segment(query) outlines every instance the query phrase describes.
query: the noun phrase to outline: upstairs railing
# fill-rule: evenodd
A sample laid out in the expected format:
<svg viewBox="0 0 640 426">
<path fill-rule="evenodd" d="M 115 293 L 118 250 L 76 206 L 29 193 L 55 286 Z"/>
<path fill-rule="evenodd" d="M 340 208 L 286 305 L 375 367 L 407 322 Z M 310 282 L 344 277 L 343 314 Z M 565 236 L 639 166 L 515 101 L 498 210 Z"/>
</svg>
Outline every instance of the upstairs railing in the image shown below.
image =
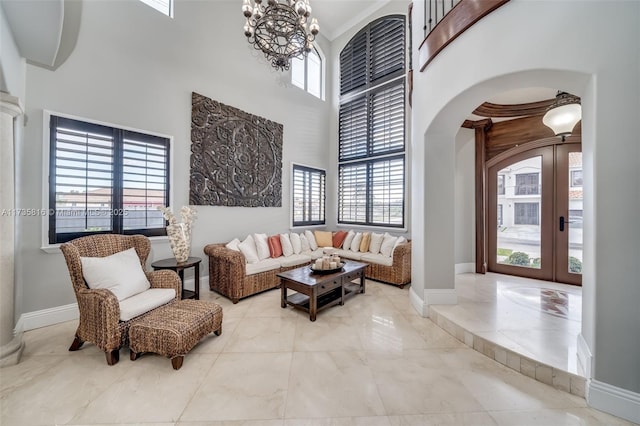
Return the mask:
<svg viewBox="0 0 640 426">
<path fill-rule="evenodd" d="M 452 41 L 479 20 L 510 0 L 416 0 L 423 2 L 424 9 L 422 18 L 423 22 L 424 39 L 419 48 L 419 68 L 422 72 L 430 62 Z"/>
<path fill-rule="evenodd" d="M 427 36 L 444 16 L 458 4 L 462 0 L 422 0 L 424 4 L 423 17 L 423 37 L 426 38 Z"/>
</svg>

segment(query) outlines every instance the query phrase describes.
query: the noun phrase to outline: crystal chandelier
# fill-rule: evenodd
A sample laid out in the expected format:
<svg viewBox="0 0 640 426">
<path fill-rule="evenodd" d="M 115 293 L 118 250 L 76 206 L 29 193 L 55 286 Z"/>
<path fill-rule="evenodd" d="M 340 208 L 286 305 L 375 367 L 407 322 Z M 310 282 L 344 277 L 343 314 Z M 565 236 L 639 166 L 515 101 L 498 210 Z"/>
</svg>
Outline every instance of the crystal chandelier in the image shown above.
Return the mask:
<svg viewBox="0 0 640 426">
<path fill-rule="evenodd" d="M 244 0 L 242 11 L 247 20 L 244 26 L 244 34 L 255 49 L 262 51 L 266 58 L 270 60 L 273 67 L 284 71 L 290 68 L 291 59 L 295 57 L 302 58 L 313 48 L 312 44 L 319 31 L 319 26 L 316 18 L 312 18 L 307 29 L 307 22 L 312 10 L 308 0 L 268 0 L 267 5 L 263 5 L 261 0 Z"/>
</svg>

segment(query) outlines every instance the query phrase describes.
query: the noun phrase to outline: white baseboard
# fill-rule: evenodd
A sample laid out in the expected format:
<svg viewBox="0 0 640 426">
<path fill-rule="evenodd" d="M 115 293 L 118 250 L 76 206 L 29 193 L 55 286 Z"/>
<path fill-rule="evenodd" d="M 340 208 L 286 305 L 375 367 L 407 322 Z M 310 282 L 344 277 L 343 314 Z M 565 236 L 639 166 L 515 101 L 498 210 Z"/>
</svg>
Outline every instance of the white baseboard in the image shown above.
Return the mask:
<svg viewBox="0 0 640 426">
<path fill-rule="evenodd" d="M 423 293 L 425 298 L 421 298 L 417 293 L 412 286 L 410 290 L 410 301 L 415 310 L 423 317 L 429 317 L 429 305 L 440 304 L 457 304 L 457 294 L 455 289 L 425 289 Z"/>
<path fill-rule="evenodd" d="M 51 325 L 76 319 L 79 317 L 79 312 L 77 303 L 73 303 L 67 305 L 51 308 L 41 310 L 22 314 L 18 322 L 23 330 L 26 331 Z"/>
<path fill-rule="evenodd" d="M 428 307 L 416 292 L 412 286 L 409 291 L 410 295 L 410 302 L 414 309 L 423 317 L 428 317 Z"/>
<path fill-rule="evenodd" d="M 76 319 L 80 316 L 77 303 L 73 303 L 67 305 L 45 309 L 41 310 L 22 314 L 16 324 L 14 331 L 14 335 L 18 335 L 22 332 L 48 326 Z M 200 276 L 200 295 L 209 290 L 208 280 L 208 275 Z M 193 288 L 194 278 L 185 280 L 185 286 L 188 288 Z"/>
<path fill-rule="evenodd" d="M 466 273 L 475 273 L 475 263 L 471 262 L 469 263 L 461 263 L 455 264 L 455 273 L 456 275 Z"/>
<path fill-rule="evenodd" d="M 457 304 L 457 294 L 455 289 L 424 289 L 424 303 L 427 305 L 436 305 L 444 304 L 448 305 L 453 304 Z"/>
<path fill-rule="evenodd" d="M 586 398 L 589 406 L 625 419 L 635 423 L 640 423 L 640 394 L 605 383 L 595 380 L 591 380 L 586 393 Z"/>
<path fill-rule="evenodd" d="M 587 381 L 592 378 L 592 354 L 590 349 L 586 341 L 580 332 L 577 337 L 577 353 L 578 361 L 585 374 Z"/>
</svg>

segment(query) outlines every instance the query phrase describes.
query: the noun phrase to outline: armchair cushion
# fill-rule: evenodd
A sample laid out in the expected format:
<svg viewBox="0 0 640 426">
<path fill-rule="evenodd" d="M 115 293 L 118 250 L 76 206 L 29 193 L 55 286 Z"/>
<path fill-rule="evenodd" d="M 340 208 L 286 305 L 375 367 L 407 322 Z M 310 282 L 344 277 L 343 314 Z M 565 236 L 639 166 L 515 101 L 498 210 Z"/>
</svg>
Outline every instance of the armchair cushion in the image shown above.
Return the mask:
<svg viewBox="0 0 640 426">
<path fill-rule="evenodd" d="M 118 300 L 121 301 L 142 292 L 150 288 L 150 284 L 141 266 L 139 258 L 134 248 L 130 248 L 106 257 L 80 257 L 84 279 L 90 289 L 107 289 L 114 293 Z"/>
<path fill-rule="evenodd" d="M 176 295 L 176 291 L 172 289 L 162 288 L 152 288 L 120 301 L 120 321 L 126 321 L 143 314 L 164 304 L 168 303 L 174 299 Z"/>
</svg>

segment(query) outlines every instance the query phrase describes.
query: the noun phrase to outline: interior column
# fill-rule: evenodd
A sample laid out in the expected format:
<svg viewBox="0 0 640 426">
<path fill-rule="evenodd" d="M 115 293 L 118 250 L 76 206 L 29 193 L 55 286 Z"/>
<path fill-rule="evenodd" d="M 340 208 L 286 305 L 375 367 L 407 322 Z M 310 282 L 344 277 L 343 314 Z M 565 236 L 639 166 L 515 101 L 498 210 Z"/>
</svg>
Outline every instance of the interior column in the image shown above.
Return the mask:
<svg viewBox="0 0 640 426">
<path fill-rule="evenodd" d="M 24 346 L 21 333 L 14 337 L 15 289 L 15 266 L 14 262 L 15 244 L 15 221 L 16 217 L 15 204 L 14 149 L 14 126 L 15 118 L 23 113 L 19 99 L 4 92 L 0 92 L 0 183 L 0 243 L 0 292 L 0 367 L 17 364 L 20 359 Z"/>
</svg>

